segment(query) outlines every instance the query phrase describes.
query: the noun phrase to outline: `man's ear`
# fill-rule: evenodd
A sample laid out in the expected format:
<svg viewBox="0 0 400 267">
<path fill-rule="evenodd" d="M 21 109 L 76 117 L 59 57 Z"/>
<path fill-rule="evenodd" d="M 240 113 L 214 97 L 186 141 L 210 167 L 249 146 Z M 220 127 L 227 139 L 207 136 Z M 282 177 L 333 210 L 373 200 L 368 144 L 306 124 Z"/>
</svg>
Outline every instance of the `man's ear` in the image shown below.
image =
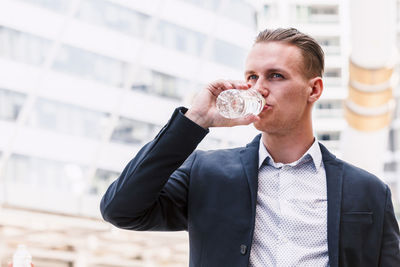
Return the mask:
<svg viewBox="0 0 400 267">
<path fill-rule="evenodd" d="M 312 103 L 316 102 L 320 97 L 323 91 L 323 82 L 321 77 L 316 77 L 309 80 L 309 88 L 310 88 L 308 101 Z"/>
</svg>

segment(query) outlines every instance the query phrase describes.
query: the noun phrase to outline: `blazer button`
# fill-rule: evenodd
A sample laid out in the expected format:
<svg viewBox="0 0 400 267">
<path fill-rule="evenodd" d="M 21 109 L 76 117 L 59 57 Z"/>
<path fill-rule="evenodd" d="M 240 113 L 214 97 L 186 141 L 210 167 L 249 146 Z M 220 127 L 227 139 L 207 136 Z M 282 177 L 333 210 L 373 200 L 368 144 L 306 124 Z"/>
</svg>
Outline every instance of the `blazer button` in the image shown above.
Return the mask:
<svg viewBox="0 0 400 267">
<path fill-rule="evenodd" d="M 247 251 L 247 246 L 243 244 L 240 246 L 240 253 L 243 255 L 245 255 Z"/>
</svg>

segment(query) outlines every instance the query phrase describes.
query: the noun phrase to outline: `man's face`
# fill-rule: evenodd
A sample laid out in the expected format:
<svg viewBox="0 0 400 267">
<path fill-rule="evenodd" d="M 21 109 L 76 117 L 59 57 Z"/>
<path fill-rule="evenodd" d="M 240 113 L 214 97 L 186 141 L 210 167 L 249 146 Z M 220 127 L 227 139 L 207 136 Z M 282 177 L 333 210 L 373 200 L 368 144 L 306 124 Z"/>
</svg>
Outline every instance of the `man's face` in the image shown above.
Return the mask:
<svg viewBox="0 0 400 267">
<path fill-rule="evenodd" d="M 249 83 L 264 96 L 266 103 L 263 111 L 259 114 L 260 120 L 253 124 L 259 130 L 267 133 L 282 134 L 286 134 L 298 127 L 303 127 L 310 121 L 311 111 L 311 103 L 308 101 L 311 90 L 309 79 L 305 78 L 303 58 L 300 49 L 295 46 L 279 42 L 266 42 L 255 44 L 251 50 L 247 58 L 245 68 L 246 68 L 245 79 Z"/>
</svg>

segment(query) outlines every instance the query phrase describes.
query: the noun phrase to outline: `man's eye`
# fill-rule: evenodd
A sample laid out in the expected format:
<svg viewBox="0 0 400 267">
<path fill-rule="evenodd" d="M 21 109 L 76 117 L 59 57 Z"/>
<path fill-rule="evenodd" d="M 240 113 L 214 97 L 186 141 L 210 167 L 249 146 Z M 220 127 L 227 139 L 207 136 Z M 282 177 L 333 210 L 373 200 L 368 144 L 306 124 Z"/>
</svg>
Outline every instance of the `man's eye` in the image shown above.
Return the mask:
<svg viewBox="0 0 400 267">
<path fill-rule="evenodd" d="M 248 80 L 252 80 L 257 79 L 257 75 L 250 75 L 248 78 Z"/>
<path fill-rule="evenodd" d="M 273 73 L 269 76 L 272 78 L 283 78 L 283 76 L 281 74 L 277 73 Z"/>
</svg>

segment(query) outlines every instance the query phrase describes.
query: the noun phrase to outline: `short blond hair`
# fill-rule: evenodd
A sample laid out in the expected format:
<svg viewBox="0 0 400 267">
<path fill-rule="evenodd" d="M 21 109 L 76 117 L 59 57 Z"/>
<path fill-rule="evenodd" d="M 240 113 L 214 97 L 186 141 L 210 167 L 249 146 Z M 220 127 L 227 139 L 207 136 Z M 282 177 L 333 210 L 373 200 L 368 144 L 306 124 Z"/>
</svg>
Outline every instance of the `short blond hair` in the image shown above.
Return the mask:
<svg viewBox="0 0 400 267">
<path fill-rule="evenodd" d="M 281 42 L 293 45 L 299 48 L 301 51 L 303 58 L 304 67 L 305 73 L 304 73 L 307 78 L 317 77 L 318 76 L 322 77 L 324 70 L 324 53 L 321 47 L 315 39 L 310 36 L 303 33 L 294 28 L 279 28 L 274 30 L 268 29 L 260 32 L 255 40 L 254 44 L 265 42 Z"/>
</svg>

